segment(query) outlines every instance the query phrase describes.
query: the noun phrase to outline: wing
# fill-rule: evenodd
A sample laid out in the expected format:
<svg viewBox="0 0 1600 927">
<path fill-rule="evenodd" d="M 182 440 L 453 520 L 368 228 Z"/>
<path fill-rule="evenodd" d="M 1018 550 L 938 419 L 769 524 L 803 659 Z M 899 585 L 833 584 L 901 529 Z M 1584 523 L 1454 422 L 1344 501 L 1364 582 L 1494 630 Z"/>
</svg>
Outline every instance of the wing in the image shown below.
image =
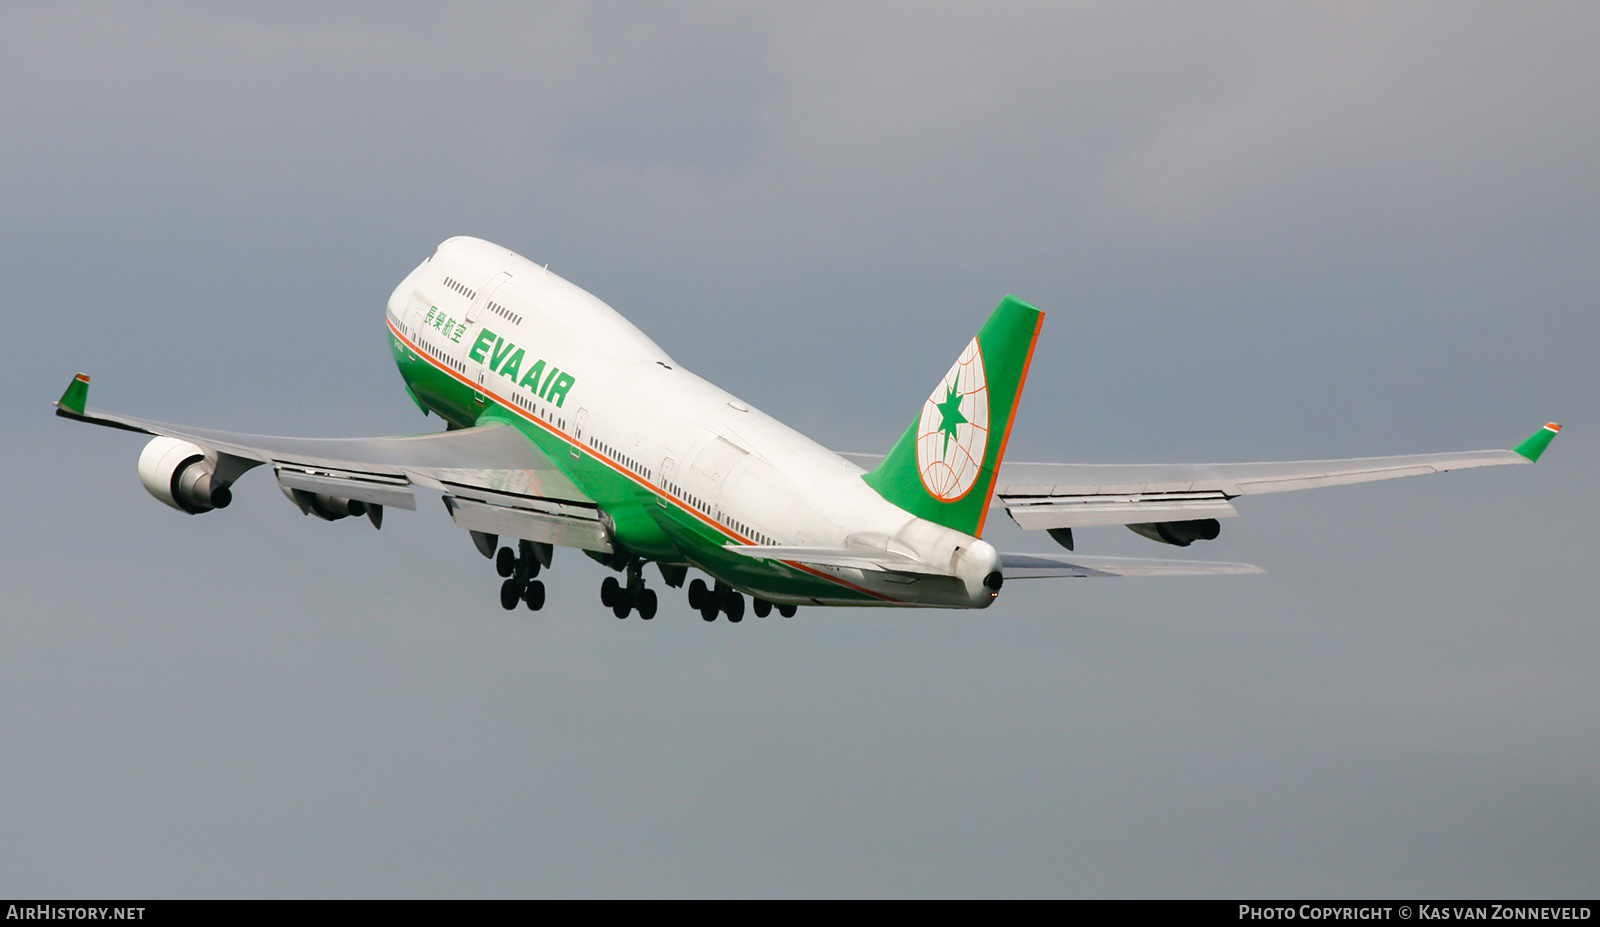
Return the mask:
<svg viewBox="0 0 1600 927">
<path fill-rule="evenodd" d="M 995 497 L 1023 529 L 1059 529 L 1111 524 L 1147 524 L 1223 518 L 1237 515 L 1231 500 L 1240 496 L 1298 490 L 1445 472 L 1451 470 L 1534 462 L 1560 427 L 1552 422 L 1513 450 L 1493 450 L 1334 460 L 1213 464 L 1139 465 L 1103 465 L 1024 463 L 1003 464 Z"/>
<path fill-rule="evenodd" d="M 1001 553 L 1001 566 L 1006 580 L 1016 579 L 1072 577 L 1150 576 L 1179 576 L 1262 573 L 1263 569 L 1249 564 L 1237 563 L 1108 557 L 1082 557 L 1067 555 L 1022 553 Z"/>
<path fill-rule="evenodd" d="M 1116 465 L 1008 462 L 1001 466 L 994 497 L 1022 529 L 1059 531 L 1058 539 L 1070 546 L 1070 528 L 1126 524 L 1155 539 L 1186 546 L 1191 540 L 1215 536 L 1215 527 L 1161 531 L 1163 525 L 1199 523 L 1238 515 L 1231 501 L 1240 496 L 1298 490 L 1444 472 L 1459 469 L 1535 462 L 1561 427 L 1550 422 L 1514 449 L 1329 460 L 1243 463 Z M 870 467 L 878 459 L 869 455 L 845 454 L 852 461 Z"/>
<path fill-rule="evenodd" d="M 306 513 L 338 517 L 333 507 L 343 500 L 415 510 L 415 486 L 439 490 L 456 525 L 478 534 L 511 536 L 538 542 L 608 552 L 612 549 L 597 506 L 520 431 L 502 423 L 417 436 L 329 439 L 240 434 L 158 422 L 86 408 L 87 376 L 80 373 L 55 407 L 57 416 L 187 442 L 209 453 L 218 483 L 225 487 L 255 466 L 270 465 L 283 491 Z"/>
</svg>

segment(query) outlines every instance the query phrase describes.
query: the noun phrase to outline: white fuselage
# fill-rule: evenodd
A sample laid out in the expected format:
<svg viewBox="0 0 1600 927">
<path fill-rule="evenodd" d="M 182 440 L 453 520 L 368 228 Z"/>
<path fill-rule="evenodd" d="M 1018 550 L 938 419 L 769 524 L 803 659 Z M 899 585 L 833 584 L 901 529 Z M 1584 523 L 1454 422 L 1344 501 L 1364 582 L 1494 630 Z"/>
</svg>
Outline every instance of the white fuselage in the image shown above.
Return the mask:
<svg viewBox="0 0 1600 927">
<path fill-rule="evenodd" d="M 523 257 L 485 241 L 463 237 L 447 240 L 400 284 L 389 301 L 389 318 L 411 342 L 423 344 L 434 362 L 487 397 L 618 470 L 618 476 L 646 486 L 668 502 L 691 508 L 722 531 L 728 543 L 890 551 L 913 556 L 946 578 L 912 582 L 903 574 L 835 567 L 824 570 L 845 587 L 868 591 L 882 603 L 982 607 L 993 599 L 981 583 L 998 558 L 984 541 L 915 517 L 884 500 L 862 480 L 859 467 L 678 365 L 650 339 L 596 297 Z"/>
</svg>

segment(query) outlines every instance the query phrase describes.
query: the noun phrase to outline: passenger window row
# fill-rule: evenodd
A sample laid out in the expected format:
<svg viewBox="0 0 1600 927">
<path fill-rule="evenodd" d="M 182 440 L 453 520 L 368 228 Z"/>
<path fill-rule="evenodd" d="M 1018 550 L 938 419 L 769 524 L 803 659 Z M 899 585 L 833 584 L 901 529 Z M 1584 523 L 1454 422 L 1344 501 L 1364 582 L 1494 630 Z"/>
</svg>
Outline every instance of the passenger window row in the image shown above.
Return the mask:
<svg viewBox="0 0 1600 927">
<path fill-rule="evenodd" d="M 431 356 L 465 376 L 466 372 L 464 364 L 430 344 L 426 339 L 418 338 L 417 341 Z"/>
<path fill-rule="evenodd" d="M 743 536 L 755 540 L 761 545 L 775 546 L 776 542 L 763 535 L 749 526 L 735 519 L 723 517 L 724 513 L 718 509 L 718 520 L 723 522 Z"/>
<path fill-rule="evenodd" d="M 705 514 L 737 531 L 742 535 L 766 546 L 779 546 L 779 542 L 736 520 L 724 518 L 720 508 L 714 508 L 673 482 L 663 482 L 662 487 L 671 496 L 685 502 Z"/>
<path fill-rule="evenodd" d="M 591 438 L 592 446 L 604 452 L 614 460 L 648 480 L 651 478 L 649 469 L 625 454 L 611 447 L 604 442 Z"/>
<path fill-rule="evenodd" d="M 446 277 L 443 282 L 449 287 L 470 300 L 476 300 L 476 292 L 450 277 Z"/>
<path fill-rule="evenodd" d="M 704 502 L 674 483 L 667 482 L 662 485 L 674 497 L 687 503 L 698 510 L 708 515 L 712 514 L 711 509 Z"/>
<path fill-rule="evenodd" d="M 522 323 L 522 317 L 518 314 L 511 311 L 502 305 L 491 300 L 487 305 L 489 310 L 505 318 L 518 326 Z"/>
<path fill-rule="evenodd" d="M 565 432 L 565 424 L 563 419 L 546 414 L 542 415 L 539 407 L 534 401 L 519 393 L 512 393 L 512 401 L 536 417 L 541 419 Z"/>
</svg>

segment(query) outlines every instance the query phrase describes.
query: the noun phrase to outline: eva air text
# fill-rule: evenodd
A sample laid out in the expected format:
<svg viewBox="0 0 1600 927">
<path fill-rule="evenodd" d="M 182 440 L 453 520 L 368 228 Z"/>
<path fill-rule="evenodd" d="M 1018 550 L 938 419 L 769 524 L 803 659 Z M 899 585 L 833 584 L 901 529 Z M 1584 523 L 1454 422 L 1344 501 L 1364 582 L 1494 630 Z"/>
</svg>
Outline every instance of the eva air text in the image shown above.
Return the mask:
<svg viewBox="0 0 1600 927">
<path fill-rule="evenodd" d="M 483 363 L 488 370 L 506 377 L 513 383 L 560 408 L 568 391 L 574 382 L 574 377 L 541 359 L 530 358 L 524 349 L 500 337 L 486 327 L 481 330 L 468 355 L 473 361 Z"/>
</svg>

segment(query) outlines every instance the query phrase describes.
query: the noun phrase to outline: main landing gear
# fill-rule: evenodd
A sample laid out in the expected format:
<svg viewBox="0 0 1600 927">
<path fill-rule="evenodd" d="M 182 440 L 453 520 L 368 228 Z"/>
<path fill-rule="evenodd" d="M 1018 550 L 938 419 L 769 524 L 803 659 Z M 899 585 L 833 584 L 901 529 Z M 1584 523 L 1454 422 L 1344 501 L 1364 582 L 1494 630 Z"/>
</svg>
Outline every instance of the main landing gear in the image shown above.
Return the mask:
<svg viewBox="0 0 1600 927">
<path fill-rule="evenodd" d="M 500 603 L 505 610 L 514 610 L 520 602 L 533 611 L 539 611 L 545 602 L 545 588 L 543 582 L 536 578 L 541 571 L 542 563 L 535 545 L 527 540 L 519 540 L 517 552 L 508 547 L 500 548 L 495 559 L 497 573 L 505 579 L 500 590 Z"/>
<path fill-rule="evenodd" d="M 625 619 L 632 611 L 637 610 L 640 618 L 647 621 L 653 619 L 657 611 L 658 601 L 656 593 L 645 587 L 642 575 L 643 561 L 635 561 L 627 567 L 627 578 L 625 587 L 613 576 L 606 577 L 601 586 L 601 599 L 603 604 L 611 609 L 617 619 Z"/>
<path fill-rule="evenodd" d="M 719 613 L 725 614 L 731 623 L 740 623 L 744 616 L 744 599 L 742 595 L 721 581 L 716 581 L 713 587 L 708 588 L 704 581 L 697 578 L 689 584 L 688 599 L 691 608 L 699 611 L 704 621 L 709 622 L 715 621 Z M 777 605 L 763 599 L 752 597 L 752 609 L 757 617 L 767 617 L 775 607 L 783 617 L 793 617 L 797 610 L 793 604 Z"/>
</svg>

